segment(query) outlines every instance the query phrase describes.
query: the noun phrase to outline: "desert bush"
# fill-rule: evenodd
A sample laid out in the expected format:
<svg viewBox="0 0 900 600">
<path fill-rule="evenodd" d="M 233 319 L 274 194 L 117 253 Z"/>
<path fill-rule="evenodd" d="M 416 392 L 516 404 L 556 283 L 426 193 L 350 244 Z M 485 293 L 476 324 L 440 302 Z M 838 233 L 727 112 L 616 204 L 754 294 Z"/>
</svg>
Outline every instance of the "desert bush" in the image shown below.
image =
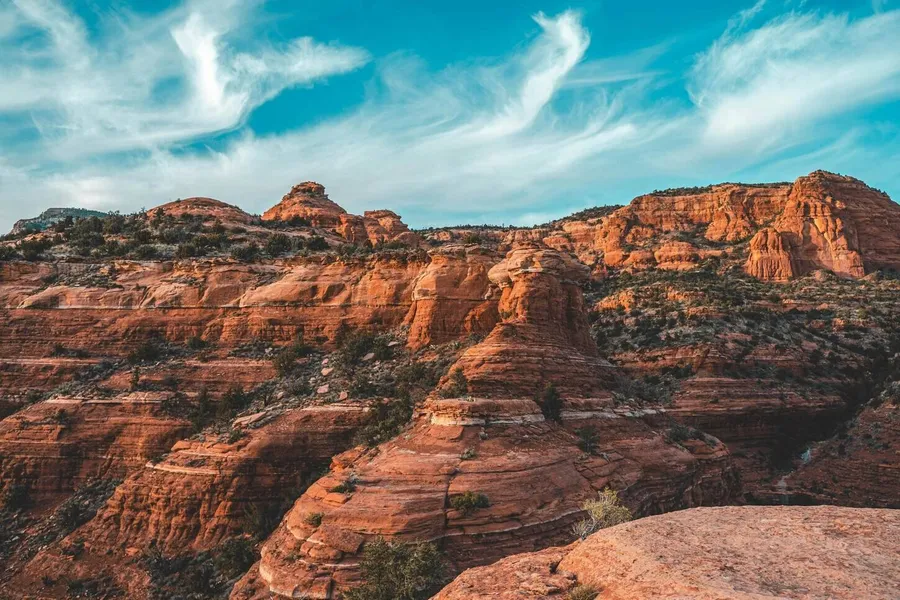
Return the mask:
<svg viewBox="0 0 900 600">
<path fill-rule="evenodd" d="M 482 508 L 486 508 L 490 506 L 489 498 L 486 495 L 472 491 L 467 491 L 462 494 L 457 495 L 450 498 L 450 506 L 464 515 L 470 514 L 476 510 Z"/>
<path fill-rule="evenodd" d="M 598 590 L 592 586 L 588 585 L 578 585 L 568 592 L 567 596 L 567 600 L 594 600 L 599 594 Z"/>
<path fill-rule="evenodd" d="M 587 518 L 579 522 L 573 527 L 573 531 L 581 540 L 597 531 L 629 521 L 633 518 L 630 510 L 621 504 L 616 491 L 608 488 L 599 493 L 599 499 L 586 501 L 581 507 L 587 514 Z"/>
<path fill-rule="evenodd" d="M 306 249 L 313 251 L 321 251 L 328 250 L 330 247 L 326 240 L 320 236 L 313 236 L 306 241 L 305 244 Z"/>
<path fill-rule="evenodd" d="M 561 422 L 562 400 L 558 392 L 552 383 L 548 383 L 541 392 L 539 392 L 535 399 L 546 419 L 550 421 Z"/>
<path fill-rule="evenodd" d="M 303 343 L 302 340 L 299 339 L 292 344 L 283 348 L 276 353 L 272 359 L 274 367 L 278 375 L 283 377 L 291 374 L 297 366 L 297 362 L 300 358 L 305 357 L 312 353 L 312 348 Z"/>
<path fill-rule="evenodd" d="M 579 439 L 578 444 L 579 448 L 584 452 L 590 454 L 594 452 L 599 436 L 595 427 L 590 425 L 579 428 L 576 432 Z"/>
<path fill-rule="evenodd" d="M 412 544 L 399 542 L 388 542 L 379 537 L 365 545 L 359 569 L 366 583 L 343 594 L 344 600 L 425 600 L 438 590 L 445 581 L 445 569 L 444 562 L 436 546 L 431 543 Z"/>
<path fill-rule="evenodd" d="M 358 430 L 354 437 L 354 443 L 372 447 L 389 440 L 398 435 L 410 420 L 413 414 L 413 404 L 409 398 L 400 398 L 390 402 L 378 404 L 371 413 L 365 425 Z"/>
<path fill-rule="evenodd" d="M 130 352 L 127 359 L 130 364 L 136 364 L 154 362 L 160 359 L 164 353 L 161 344 L 155 340 L 149 340 L 142 343 L 136 348 Z"/>
<path fill-rule="evenodd" d="M 220 418 L 230 418 L 240 411 L 247 407 L 252 401 L 252 396 L 246 393 L 241 386 L 235 385 L 230 388 L 223 396 L 218 406 L 217 413 Z"/>
<path fill-rule="evenodd" d="M 376 360 L 386 360 L 392 358 L 393 350 L 388 344 L 392 340 L 387 336 L 365 331 L 356 331 L 348 332 L 342 329 L 335 338 L 338 345 L 337 361 L 344 366 L 357 365 L 366 354 L 373 353 Z"/>
<path fill-rule="evenodd" d="M 229 539 L 220 544 L 215 551 L 214 563 L 219 572 L 227 578 L 232 579 L 243 575 L 258 558 L 251 540 L 245 537 L 238 537 Z"/>
<path fill-rule="evenodd" d="M 304 518 L 304 523 L 314 527 L 319 527 L 321 524 L 325 513 L 320 512 L 308 513 Z"/>
<path fill-rule="evenodd" d="M 27 484 L 16 482 L 10 482 L 7 486 L 0 497 L 0 505 L 5 510 L 14 511 L 26 508 L 31 504 L 29 488 Z"/>
<path fill-rule="evenodd" d="M 351 473 L 339 484 L 329 489 L 329 492 L 348 494 L 353 493 L 357 487 L 358 479 L 356 475 Z"/>
<path fill-rule="evenodd" d="M 267 240 L 265 247 L 265 251 L 269 256 L 276 257 L 288 252 L 294 247 L 290 237 L 284 234 L 276 233 Z"/>
<path fill-rule="evenodd" d="M 259 253 L 259 246 L 255 243 L 251 242 L 251 243 L 244 245 L 233 246 L 230 253 L 231 257 L 236 260 L 244 262 L 250 262 L 256 259 Z"/>
<path fill-rule="evenodd" d="M 448 381 L 440 391 L 440 396 L 446 398 L 456 398 L 464 396 L 468 394 L 468 381 L 461 369 L 458 368 L 453 370 L 450 374 Z"/>
</svg>

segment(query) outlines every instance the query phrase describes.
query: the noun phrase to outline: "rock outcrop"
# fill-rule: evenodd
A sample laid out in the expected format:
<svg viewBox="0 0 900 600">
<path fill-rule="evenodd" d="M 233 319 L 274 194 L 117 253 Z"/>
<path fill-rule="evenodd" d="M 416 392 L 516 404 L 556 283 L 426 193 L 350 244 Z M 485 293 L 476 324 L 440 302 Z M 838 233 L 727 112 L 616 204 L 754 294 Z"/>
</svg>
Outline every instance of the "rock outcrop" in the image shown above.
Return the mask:
<svg viewBox="0 0 900 600">
<path fill-rule="evenodd" d="M 406 319 L 410 327 L 408 342 L 411 348 L 420 348 L 428 345 L 448 342 L 470 334 L 485 334 L 491 331 L 498 319 L 496 294 L 492 292 L 489 270 L 499 260 L 493 254 L 475 246 L 469 247 L 452 246 L 433 250 L 429 253 L 430 261 L 415 280 L 412 291 L 412 305 Z"/>
<path fill-rule="evenodd" d="M 167 451 L 175 441 L 185 436 L 190 430 L 190 422 L 166 414 L 162 407 L 162 401 L 173 394 L 165 392 L 131 392 L 112 397 L 72 397 L 56 396 L 28 407 L 0 421 L 0 487 L 6 491 L 12 486 L 19 486 L 26 491 L 30 502 L 37 506 L 52 505 L 91 479 L 120 479 L 153 458 Z"/>
<path fill-rule="evenodd" d="M 389 210 L 366 211 L 363 216 L 353 215 L 328 198 L 322 185 L 314 182 L 306 182 L 294 186 L 281 202 L 261 215 L 264 221 L 284 221 L 301 220 L 315 227 L 333 231 L 351 243 L 361 243 L 368 242 L 374 245 L 394 241 L 416 247 L 420 241 L 419 236 L 409 230 L 397 214 Z"/>
<path fill-rule="evenodd" d="M 748 256 L 744 265 L 747 272 L 763 280 L 784 281 L 822 269 L 844 276 L 859 277 L 879 269 L 900 269 L 900 207 L 886 195 L 853 178 L 817 171 L 790 183 L 763 185 L 728 184 L 657 192 L 636 198 L 627 206 L 601 216 L 565 219 L 557 223 L 559 229 L 548 233 L 543 241 L 554 247 L 573 251 L 598 274 L 607 268 L 642 269 L 652 268 L 684 270 L 696 267 L 706 259 L 727 256 L 728 248 L 750 239 Z"/>
<path fill-rule="evenodd" d="M 245 533 L 258 534 L 253 528 L 263 526 L 271 514 L 281 515 L 285 501 L 293 499 L 312 476 L 328 466 L 332 456 L 346 449 L 355 430 L 366 420 L 366 406 L 333 404 L 295 409 L 282 413 L 262 413 L 239 419 L 234 426 L 244 432 L 232 443 L 191 439 L 176 443 L 163 460 L 149 463 L 125 480 L 94 518 L 56 544 L 40 552 L 0 593 L 19 599 L 23 590 L 38 586 L 42 578 L 62 582 L 107 574 L 134 599 L 146 597 L 146 574 L 138 559 L 152 548 L 168 556 L 213 549 L 222 541 Z M 77 539 L 90 541 L 77 563 L 67 559 L 63 550 Z M 62 584 L 41 590 L 48 597 L 66 597 Z"/>
<path fill-rule="evenodd" d="M 607 486 L 622 490 L 626 501 L 640 514 L 730 501 L 740 488 L 726 448 L 712 437 L 674 444 L 661 432 L 663 419 L 657 412 L 615 407 L 601 377 L 613 369 L 599 358 L 589 336 L 579 281 L 586 279 L 587 269 L 563 253 L 531 245 L 513 250 L 489 272 L 492 282 L 502 290 L 499 308 L 501 320 L 487 338 L 464 353 L 451 369 L 467 378 L 467 390 L 459 389 L 459 376 L 445 380 L 445 398 L 433 397 L 417 412 L 412 427 L 392 441 L 371 449 L 360 448 L 335 458 L 330 474 L 311 485 L 263 547 L 260 565 L 235 587 L 232 598 L 265 597 L 269 592 L 281 597 L 330 598 L 358 581 L 358 560 L 366 542 L 378 536 L 402 540 L 430 540 L 439 544 L 455 570 L 488 562 L 527 548 L 536 549 L 571 540 L 571 525 L 583 516 L 580 504 Z M 549 384 L 556 386 L 564 399 L 558 423 L 548 419 L 531 396 Z M 461 509 L 454 501 L 467 493 L 485 495 L 479 509 Z"/>
<path fill-rule="evenodd" d="M 186 216 L 195 217 L 207 222 L 214 221 L 232 225 L 239 224 L 246 225 L 252 221 L 252 217 L 239 208 L 212 198 L 194 197 L 179 200 L 159 206 L 148 211 L 148 215 L 151 219 L 164 216 L 172 217 L 177 219 Z"/>
<path fill-rule="evenodd" d="M 832 438 L 811 447 L 798 469 L 782 479 L 767 498 L 773 502 L 785 502 L 805 504 L 834 504 L 846 506 L 900 508 L 900 404 L 889 402 L 866 406 L 854 420 L 849 428 Z"/>
<path fill-rule="evenodd" d="M 599 600 L 625 600 L 690 598 L 700 600 L 742 600 L 750 598 L 830 598 L 852 600 L 894 598 L 900 590 L 895 574 L 900 570 L 900 515 L 896 511 L 823 507 L 729 507 L 725 508 L 700 508 L 642 519 L 596 533 L 584 542 L 531 554 L 510 557 L 495 564 L 467 571 L 436 596 L 435 600 L 512 600 L 524 597 L 551 600 L 562 598 L 577 586 L 592 589 Z"/>
<path fill-rule="evenodd" d="M 588 278 L 588 269 L 568 254 L 531 244 L 510 251 L 505 260 L 494 266 L 488 274 L 492 282 L 501 292 L 498 309 L 501 320 L 484 341 L 465 352 L 453 369 L 461 370 L 468 382 L 470 392 L 480 396 L 515 398 L 529 397 L 548 384 L 554 384 L 567 397 L 589 397 L 604 396 L 604 374 L 608 377 L 612 370 L 611 366 L 597 355 L 596 345 L 590 336 L 581 286 Z"/>
<path fill-rule="evenodd" d="M 878 269 L 900 269 L 900 207 L 885 194 L 874 190 L 858 180 L 817 170 L 808 176 L 799 178 L 793 185 L 786 203 L 771 225 L 759 231 L 751 241 L 750 254 L 746 267 L 748 273 L 763 279 L 784 280 L 822 269 L 844 276 L 859 277 Z"/>
</svg>

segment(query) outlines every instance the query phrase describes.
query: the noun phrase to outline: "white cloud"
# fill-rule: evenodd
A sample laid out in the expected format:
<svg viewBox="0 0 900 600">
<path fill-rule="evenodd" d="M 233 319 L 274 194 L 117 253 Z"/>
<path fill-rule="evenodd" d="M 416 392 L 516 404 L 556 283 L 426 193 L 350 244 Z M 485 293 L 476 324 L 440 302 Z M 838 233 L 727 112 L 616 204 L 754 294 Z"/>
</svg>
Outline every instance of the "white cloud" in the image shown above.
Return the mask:
<svg viewBox="0 0 900 600">
<path fill-rule="evenodd" d="M 125 16 L 122 39 L 135 48 L 110 65 L 107 50 L 93 54 L 81 78 L 73 78 L 74 67 L 65 62 L 54 73 L 65 101 L 28 100 L 44 135 L 31 150 L 65 156 L 91 151 L 96 156 L 43 176 L 18 159 L 0 170 L 0 205 L 15 197 L 37 202 L 26 214 L 53 204 L 75 204 L 131 210 L 193 195 L 213 196 L 259 213 L 273 204 L 294 183 L 312 178 L 324 183 L 334 199 L 354 212 L 381 207 L 394 208 L 418 225 L 471 221 L 540 222 L 598 199 L 628 201 L 615 191 L 727 179 L 736 171 L 790 178 L 821 166 L 838 169 L 861 156 L 847 149 L 864 139 L 864 122 L 848 137 L 837 119 L 863 106 L 900 97 L 898 85 L 900 10 L 855 20 L 839 15 L 791 12 L 750 28 L 769 8 L 761 1 L 735 16 L 683 76 L 691 100 L 671 92 L 677 73 L 654 66 L 672 47 L 664 42 L 626 56 L 586 59 L 591 39 L 577 12 L 534 16 L 539 35 L 503 59 L 452 65 L 434 73 L 412 56 L 397 53 L 380 59 L 368 98 L 353 110 L 315 125 L 260 137 L 246 128 L 220 151 L 174 149 L 180 141 L 239 126 L 251 111 L 286 88 L 352 69 L 368 59 L 365 51 L 301 38 L 283 46 L 236 53 L 228 44 L 229 32 L 246 20 L 245 5 L 192 4 L 147 20 Z M 189 84 L 168 100 L 158 101 L 158 85 L 180 76 Z M 147 153 L 108 157 L 111 150 L 146 148 Z M 22 77 L 14 81 L 25 94 L 41 95 Z M 5 94 L 0 91 L 0 112 L 14 110 Z M 826 154 L 809 150 L 817 144 L 830 149 Z"/>
<path fill-rule="evenodd" d="M 26 111 L 43 137 L 43 145 L 32 150 L 63 160 L 94 154 L 141 149 L 155 149 L 240 126 L 252 110 L 285 89 L 356 69 L 369 60 L 367 52 L 358 48 L 323 45 L 309 38 L 296 39 L 283 49 L 268 47 L 256 53 L 236 53 L 226 43 L 227 34 L 251 16 L 247 12 L 252 3 L 230 2 L 194 2 L 149 18 L 117 13 L 103 22 L 105 30 L 101 42 L 92 42 L 79 18 L 52 0 L 17 0 L 16 28 L 45 33 L 47 42 L 35 50 L 23 50 L 12 39 L 0 46 L 0 52 L 11 58 L 0 65 L 0 79 L 7 83 L 0 95 L 0 114 Z"/>
<path fill-rule="evenodd" d="M 691 74 L 691 95 L 705 122 L 704 137 L 711 145 L 768 147 L 807 130 L 811 123 L 863 106 L 897 96 L 900 88 L 900 10 L 850 22 L 846 15 L 790 14 L 770 21 L 757 29 L 744 32 L 731 29 L 698 59 Z"/>
</svg>

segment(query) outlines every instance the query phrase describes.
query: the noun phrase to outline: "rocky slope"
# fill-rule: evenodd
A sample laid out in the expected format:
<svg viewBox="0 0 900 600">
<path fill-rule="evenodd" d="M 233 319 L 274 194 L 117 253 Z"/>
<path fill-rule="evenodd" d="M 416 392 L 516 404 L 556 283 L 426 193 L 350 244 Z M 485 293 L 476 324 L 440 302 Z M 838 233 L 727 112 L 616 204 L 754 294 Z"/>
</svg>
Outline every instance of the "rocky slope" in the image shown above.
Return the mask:
<svg viewBox="0 0 900 600">
<path fill-rule="evenodd" d="M 582 516 L 581 503 L 608 485 L 620 490 L 639 514 L 731 501 L 739 487 L 728 453 L 720 441 L 707 437 L 679 444 L 670 441 L 654 410 L 617 409 L 603 382 L 612 368 L 598 357 L 590 341 L 579 281 L 587 277 L 587 270 L 563 254 L 531 245 L 513 250 L 489 272 L 491 280 L 502 290 L 498 309 L 502 320 L 484 340 L 464 352 L 443 382 L 441 397 L 432 397 L 415 416 L 412 427 L 396 439 L 369 450 L 358 449 L 336 458 L 330 474 L 316 482 L 298 501 L 264 547 L 259 567 L 237 586 L 231 597 L 244 598 L 270 593 L 286 597 L 328 598 L 358 581 L 357 562 L 366 542 L 380 536 L 403 540 L 435 540 L 455 569 L 488 562 L 522 549 L 535 549 L 571 540 L 570 526 Z M 534 390 L 553 384 L 565 399 L 559 415 L 549 417 L 532 397 Z M 455 500 L 468 494 L 483 494 L 484 502 L 476 511 L 456 508 Z M 590 446 L 580 441 L 575 429 L 590 433 Z"/>
<path fill-rule="evenodd" d="M 582 596 L 603 599 L 691 599 L 804 598 L 876 599 L 895 597 L 900 590 L 895 574 L 900 570 L 900 546 L 896 537 L 900 532 L 900 513 L 888 510 L 823 507 L 731 507 L 693 509 L 644 519 L 605 530 L 571 546 L 507 558 L 491 566 L 469 570 L 436 596 L 434 600 L 510 600 L 520 598 L 561 599 L 580 586 Z"/>
<path fill-rule="evenodd" d="M 635 198 L 631 204 L 604 216 L 585 219 L 567 219 L 557 223 L 559 229 L 548 231 L 545 241 L 552 246 L 575 251 L 581 261 L 600 272 L 608 268 L 646 269 L 690 269 L 711 258 L 729 257 L 749 241 L 744 268 L 752 276 L 765 280 L 784 281 L 822 268 L 843 276 L 858 277 L 880 269 L 900 269 L 900 208 L 884 194 L 853 178 L 817 171 L 790 183 L 763 185 L 724 184 L 700 188 L 669 190 Z"/>
<path fill-rule="evenodd" d="M 716 186 L 655 192 L 622 207 L 592 209 L 536 228 L 460 227 L 411 232 L 391 210 L 349 215 L 313 182 L 298 185 L 261 218 L 210 198 L 189 198 L 133 215 L 61 221 L 44 233 L 23 232 L 0 240 L 0 418 L 0 552 L 3 594 L 36 588 L 48 599 L 99 586 L 138 598 L 164 598 L 189 587 L 202 597 L 220 597 L 240 575 L 236 599 L 310 591 L 318 598 L 357 582 L 359 554 L 379 534 L 400 541 L 434 540 L 454 570 L 569 541 L 583 501 L 609 484 L 638 515 L 725 502 L 825 502 L 858 506 L 896 505 L 895 402 L 869 403 L 891 378 L 888 357 L 900 351 L 897 204 L 857 180 L 817 171 L 790 184 Z M 264 545 L 258 565 L 246 572 L 259 545 L 292 501 L 294 506 Z M 482 506 L 453 508 L 466 491 L 487 496 Z M 310 474 L 331 461 L 332 471 L 315 483 Z M 248 521 L 268 521 L 260 534 L 247 533 Z"/>
</svg>

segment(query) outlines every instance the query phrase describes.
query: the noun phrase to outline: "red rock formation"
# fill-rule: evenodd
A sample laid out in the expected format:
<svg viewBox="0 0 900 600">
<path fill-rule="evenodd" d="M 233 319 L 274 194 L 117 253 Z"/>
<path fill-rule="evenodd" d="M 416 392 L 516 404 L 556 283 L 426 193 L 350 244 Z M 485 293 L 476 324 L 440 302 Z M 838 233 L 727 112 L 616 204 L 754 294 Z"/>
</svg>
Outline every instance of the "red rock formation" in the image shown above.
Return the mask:
<svg viewBox="0 0 900 600">
<path fill-rule="evenodd" d="M 202 218 L 206 221 L 220 221 L 224 224 L 246 224 L 251 222 L 252 217 L 239 208 L 211 198 L 194 197 L 176 201 L 162 205 L 147 211 L 148 217 L 153 218 L 159 213 L 176 218 L 186 215 Z"/>
<path fill-rule="evenodd" d="M 822 268 L 844 276 L 860 277 L 877 269 L 900 268 L 900 207 L 885 195 L 853 178 L 817 171 L 788 184 L 761 186 L 723 184 L 695 190 L 676 190 L 640 196 L 629 205 L 604 216 L 584 219 L 565 219 L 558 224 L 562 231 L 548 233 L 544 241 L 552 246 L 574 250 L 582 261 L 598 270 L 603 267 L 688 269 L 710 256 L 721 256 L 724 251 L 713 248 L 696 249 L 669 241 L 672 233 L 687 233 L 715 243 L 735 244 L 753 235 L 745 270 L 760 279 L 782 281 Z"/>
<path fill-rule="evenodd" d="M 39 506 L 60 500 L 91 478 L 117 479 L 138 468 L 148 460 L 168 450 L 174 442 L 189 432 L 191 423 L 166 415 L 161 408 L 161 401 L 172 393 L 148 392 L 133 392 L 110 398 L 100 397 L 89 398 L 55 397 L 22 410 L 0 421 L 0 486 L 25 485 L 31 500 Z"/>
<path fill-rule="evenodd" d="M 497 261 L 494 255 L 476 246 L 466 247 L 451 246 L 430 251 L 430 262 L 415 280 L 412 292 L 412 305 L 405 321 L 410 325 L 408 340 L 410 348 L 419 348 L 432 344 L 444 343 L 467 335 L 488 333 L 497 322 L 497 300 L 493 297 L 488 271 Z"/>
<path fill-rule="evenodd" d="M 900 515 L 896 511 L 823 507 L 731 507 L 723 508 L 700 508 L 642 519 L 599 532 L 581 543 L 508 558 L 490 566 L 469 570 L 435 596 L 435 600 L 515 600 L 522 598 L 556 600 L 578 585 L 594 588 L 597 599 L 610 600 L 664 599 L 733 600 L 794 597 L 863 600 L 896 597 L 898 588 L 895 574 L 900 570 Z"/>
<path fill-rule="evenodd" d="M 874 270 L 900 267 L 900 208 L 886 195 L 870 188 L 858 180 L 817 170 L 808 176 L 799 178 L 793 185 L 785 206 L 769 228 L 760 231 L 751 243 L 751 253 L 746 266 L 748 273 L 764 279 L 782 280 L 823 269 L 845 276 L 860 277 Z"/>
<path fill-rule="evenodd" d="M 413 281 L 426 265 L 424 257 L 374 256 L 363 259 L 344 260 L 320 255 L 268 264 L 236 264 L 227 260 L 212 260 L 152 263 L 117 261 L 104 267 L 105 287 L 68 285 L 63 279 L 70 270 L 96 268 L 91 265 L 4 263 L 5 275 L 0 283 L 0 361 L 50 357 L 56 344 L 88 352 L 92 356 L 122 356 L 154 336 L 180 344 L 196 335 L 220 348 L 233 347 L 254 339 L 282 342 L 291 341 L 303 331 L 309 340 L 331 340 L 342 323 L 354 328 L 389 327 L 401 324 L 411 305 Z M 44 282 L 49 278 L 57 279 L 52 286 Z"/>
<path fill-rule="evenodd" d="M 510 251 L 505 259 L 490 270 L 489 278 L 502 292 L 498 309 L 502 320 L 484 341 L 466 351 L 453 368 L 462 370 L 473 394 L 497 397 L 529 397 L 547 384 L 553 383 L 568 397 L 590 397 L 601 393 L 604 387 L 601 375 L 612 370 L 607 362 L 596 356 L 596 346 L 590 336 L 580 284 L 587 280 L 588 269 L 569 255 L 550 249 L 527 246 Z"/>
<path fill-rule="evenodd" d="M 56 544 L 38 554 L 23 570 L 0 591 L 11 598 L 21 598 L 20 592 L 35 586 L 44 578 L 59 582 L 108 573 L 133 599 L 146 596 L 146 574 L 133 557 L 138 557 L 154 546 L 166 555 L 211 549 L 225 539 L 245 532 L 252 510 L 264 511 L 281 506 L 286 495 L 302 486 L 309 476 L 328 465 L 332 456 L 346 449 L 353 433 L 365 419 L 365 406 L 334 404 L 247 416 L 235 422 L 244 424 L 244 436 L 232 443 L 192 440 L 178 442 L 161 462 L 147 464 L 123 483 L 96 517 Z M 87 551 L 74 563 L 63 554 L 63 549 L 76 539 L 89 540 Z M 41 590 L 47 597 L 67 597 L 63 587 Z"/>
<path fill-rule="evenodd" d="M 501 321 L 484 341 L 465 352 L 454 367 L 464 371 L 473 397 L 429 400 L 416 416 L 412 428 L 394 440 L 370 450 L 358 449 L 336 458 L 330 474 L 310 486 L 263 548 L 260 565 L 235 588 L 232 598 L 262 597 L 269 592 L 286 597 L 330 598 L 359 578 L 356 569 L 362 547 L 373 537 L 437 541 L 456 569 L 488 562 L 525 548 L 535 549 L 571 539 L 570 525 L 582 517 L 581 503 L 608 485 L 625 491 L 626 500 L 641 514 L 732 499 L 738 487 L 726 448 L 715 439 L 673 445 L 651 425 L 658 417 L 651 411 L 616 410 L 598 375 L 611 369 L 600 360 L 589 337 L 579 282 L 586 278 L 586 268 L 564 254 L 545 248 L 517 248 L 489 272 L 491 280 L 503 290 L 500 302 Z M 564 426 L 547 421 L 531 395 L 547 383 L 555 384 L 567 400 L 561 415 Z M 467 492 L 487 494 L 490 506 L 468 513 L 452 508 L 452 499 Z M 594 452 L 584 453 L 573 430 L 590 427 L 600 441 Z"/>
<path fill-rule="evenodd" d="M 808 461 L 780 481 L 767 496 L 774 502 L 784 502 L 836 504 L 846 506 L 900 508 L 900 405 L 886 401 L 878 406 L 869 405 L 855 418 L 847 431 L 811 448 Z"/>
<path fill-rule="evenodd" d="M 593 424 L 601 441 L 596 454 L 585 454 L 577 447 L 578 437 L 546 421 L 532 400 L 431 400 L 418 417 L 413 429 L 391 442 L 359 455 L 359 450 L 336 458 L 330 474 L 313 485 L 301 498 L 263 548 L 261 565 L 231 595 L 239 599 L 267 590 L 284 597 L 332 598 L 337 590 L 357 581 L 356 563 L 365 541 L 377 536 L 407 540 L 436 540 L 456 569 L 492 561 L 523 549 L 535 549 L 572 540 L 571 525 L 582 517 L 581 504 L 606 486 L 627 490 L 626 499 L 640 514 L 729 500 L 737 487 L 724 445 L 707 446 L 703 441 L 690 450 L 669 444 L 638 417 L 610 409 L 571 411 L 571 428 Z M 469 491 L 487 494 L 491 507 L 464 514 L 450 507 L 450 498 Z M 352 475 L 356 477 L 356 490 L 342 494 L 333 490 Z M 309 514 L 324 514 L 320 524 L 310 521 Z M 463 453 L 469 448 L 473 453 L 469 459 Z"/>
<path fill-rule="evenodd" d="M 368 211 L 362 216 L 352 215 L 328 198 L 322 185 L 314 182 L 306 182 L 297 185 L 275 206 L 264 213 L 262 217 L 264 221 L 280 220 L 287 221 L 298 218 L 308 221 L 314 227 L 332 230 L 350 242 L 355 243 L 369 242 L 375 244 L 392 241 L 397 241 L 414 246 L 419 244 L 420 238 L 408 229 L 397 214 L 388 210 Z"/>
</svg>

